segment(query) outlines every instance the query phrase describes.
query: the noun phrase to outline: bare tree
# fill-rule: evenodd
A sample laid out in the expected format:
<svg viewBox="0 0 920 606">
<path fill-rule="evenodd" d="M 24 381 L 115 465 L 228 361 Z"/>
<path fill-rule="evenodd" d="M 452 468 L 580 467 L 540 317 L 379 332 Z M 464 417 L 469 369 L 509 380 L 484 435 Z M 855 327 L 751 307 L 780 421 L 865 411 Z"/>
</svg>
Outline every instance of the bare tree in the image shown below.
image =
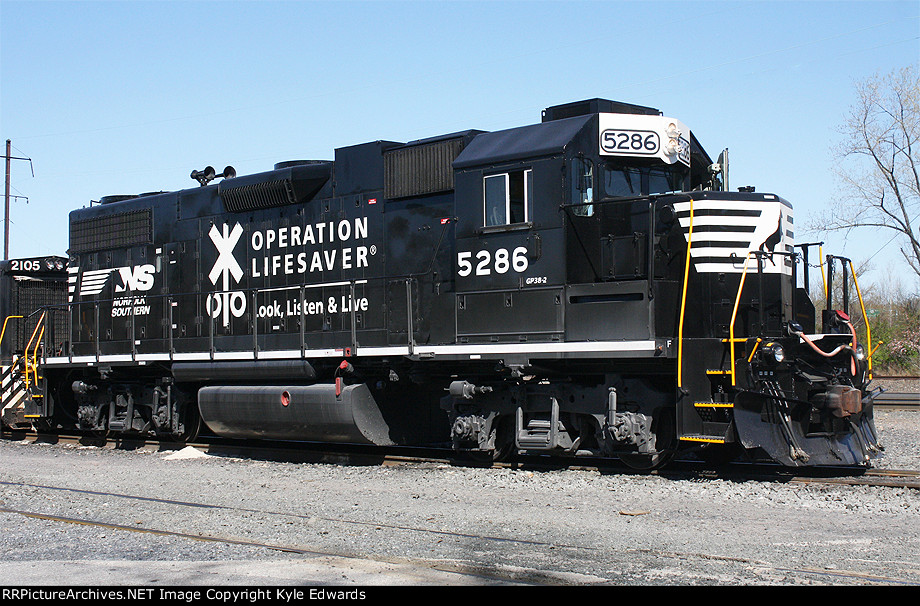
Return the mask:
<svg viewBox="0 0 920 606">
<path fill-rule="evenodd" d="M 834 150 L 838 175 L 844 190 L 844 198 L 836 202 L 830 216 L 824 219 L 823 230 L 848 230 L 858 227 L 881 228 L 900 240 L 902 254 L 913 271 L 920 277 L 920 230 L 916 227 L 920 214 L 920 77 L 916 64 L 881 76 L 874 76 L 856 84 L 857 99 L 840 131 L 845 140 Z"/>
</svg>

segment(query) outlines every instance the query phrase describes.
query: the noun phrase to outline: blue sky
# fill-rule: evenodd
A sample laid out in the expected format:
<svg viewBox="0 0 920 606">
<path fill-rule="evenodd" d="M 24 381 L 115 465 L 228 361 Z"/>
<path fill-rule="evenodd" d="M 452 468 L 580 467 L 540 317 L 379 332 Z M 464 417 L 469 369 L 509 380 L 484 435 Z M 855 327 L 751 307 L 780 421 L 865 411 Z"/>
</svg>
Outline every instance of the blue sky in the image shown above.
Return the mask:
<svg viewBox="0 0 920 606">
<path fill-rule="evenodd" d="M 748 185 L 783 196 L 795 205 L 799 240 L 815 237 L 800 230 L 838 195 L 830 148 L 841 138 L 837 131 L 854 99 L 855 81 L 920 62 L 920 5 L 919 1 L 705 2 L 606 1 L 530 2 L 183 2 L 53 2 L 0 0 L 0 143 L 11 138 L 14 154 L 33 158 L 34 178 L 27 162 L 13 162 L 12 195 L 23 196 L 12 203 L 11 257 L 65 253 L 68 212 L 105 196 L 196 187 L 188 175 L 194 168 L 234 166 L 240 175 L 270 169 L 276 161 L 332 158 L 334 148 L 380 139 L 406 141 L 472 128 L 492 131 L 538 122 L 543 107 L 596 96 L 651 106 L 685 122 L 713 157 L 729 148 L 731 187 Z M 848 254 L 857 262 L 874 254 L 872 280 L 884 282 L 901 277 L 905 289 L 917 292 L 917 282 L 903 275 L 896 246 L 884 232 L 826 236 L 825 252 Z"/>
</svg>

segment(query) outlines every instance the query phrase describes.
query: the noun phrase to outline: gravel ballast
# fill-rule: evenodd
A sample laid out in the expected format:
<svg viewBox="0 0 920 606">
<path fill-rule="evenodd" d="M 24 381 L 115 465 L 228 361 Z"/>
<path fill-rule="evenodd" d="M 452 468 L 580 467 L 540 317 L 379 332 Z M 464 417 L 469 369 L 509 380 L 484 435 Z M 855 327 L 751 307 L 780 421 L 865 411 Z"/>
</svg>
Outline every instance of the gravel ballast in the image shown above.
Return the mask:
<svg viewBox="0 0 920 606">
<path fill-rule="evenodd" d="M 913 489 L 671 477 L 663 475 L 609 474 L 578 470 L 547 471 L 469 468 L 441 464 L 352 466 L 258 461 L 208 455 L 197 451 L 153 452 L 0 441 L 0 460 L 4 462 L 0 493 L 3 554 L 0 569 L 5 585 L 167 584 L 172 585 L 283 585 L 288 584 L 385 585 L 509 583 L 687 585 L 773 584 L 920 584 L 920 491 Z M 876 411 L 877 423 L 886 451 L 873 468 L 920 469 L 920 411 Z M 95 521 L 109 526 L 78 524 L 71 520 Z"/>
</svg>

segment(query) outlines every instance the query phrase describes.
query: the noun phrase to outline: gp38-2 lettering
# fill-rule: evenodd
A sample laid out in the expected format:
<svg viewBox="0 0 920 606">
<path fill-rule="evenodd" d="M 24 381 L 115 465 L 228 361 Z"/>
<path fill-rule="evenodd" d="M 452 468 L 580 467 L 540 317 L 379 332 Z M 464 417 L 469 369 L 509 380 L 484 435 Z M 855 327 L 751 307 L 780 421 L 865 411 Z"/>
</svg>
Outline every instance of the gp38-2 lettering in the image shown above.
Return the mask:
<svg viewBox="0 0 920 606">
<path fill-rule="evenodd" d="M 474 273 L 478 276 L 490 275 L 493 271 L 498 274 L 504 274 L 511 270 L 521 273 L 527 270 L 529 263 L 526 247 L 515 247 L 511 252 L 504 248 L 500 248 L 493 253 L 487 250 L 457 252 L 458 275 L 462 277 L 468 276 Z"/>
</svg>

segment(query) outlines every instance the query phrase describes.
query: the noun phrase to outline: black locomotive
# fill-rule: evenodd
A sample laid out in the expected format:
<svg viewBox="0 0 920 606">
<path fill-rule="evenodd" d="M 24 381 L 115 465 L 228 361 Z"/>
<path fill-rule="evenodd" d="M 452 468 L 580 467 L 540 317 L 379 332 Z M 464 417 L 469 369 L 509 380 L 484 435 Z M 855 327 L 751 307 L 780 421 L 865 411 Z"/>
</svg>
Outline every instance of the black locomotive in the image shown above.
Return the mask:
<svg viewBox="0 0 920 606">
<path fill-rule="evenodd" d="M 269 172 L 236 177 L 234 169 L 193 171 L 198 186 L 183 191 L 109 197 L 71 214 L 64 325 L 45 334 L 28 413 L 33 420 L 95 432 L 138 432 L 185 438 L 204 426 L 220 436 L 303 441 L 339 441 L 380 444 L 451 444 L 459 450 L 499 457 L 520 453 L 616 456 L 639 468 L 661 465 L 680 447 L 697 447 L 705 454 L 746 452 L 792 466 L 824 464 L 865 465 L 879 448 L 872 417 L 871 368 L 845 310 L 824 309 L 818 333 L 815 308 L 798 279 L 801 257 L 793 242 L 793 207 L 777 195 L 726 190 L 723 174 L 683 123 L 646 107 L 596 99 L 547 108 L 540 123 L 497 132 L 468 131 L 406 143 L 378 141 L 336 149 L 334 160 L 279 163 Z"/>
</svg>

